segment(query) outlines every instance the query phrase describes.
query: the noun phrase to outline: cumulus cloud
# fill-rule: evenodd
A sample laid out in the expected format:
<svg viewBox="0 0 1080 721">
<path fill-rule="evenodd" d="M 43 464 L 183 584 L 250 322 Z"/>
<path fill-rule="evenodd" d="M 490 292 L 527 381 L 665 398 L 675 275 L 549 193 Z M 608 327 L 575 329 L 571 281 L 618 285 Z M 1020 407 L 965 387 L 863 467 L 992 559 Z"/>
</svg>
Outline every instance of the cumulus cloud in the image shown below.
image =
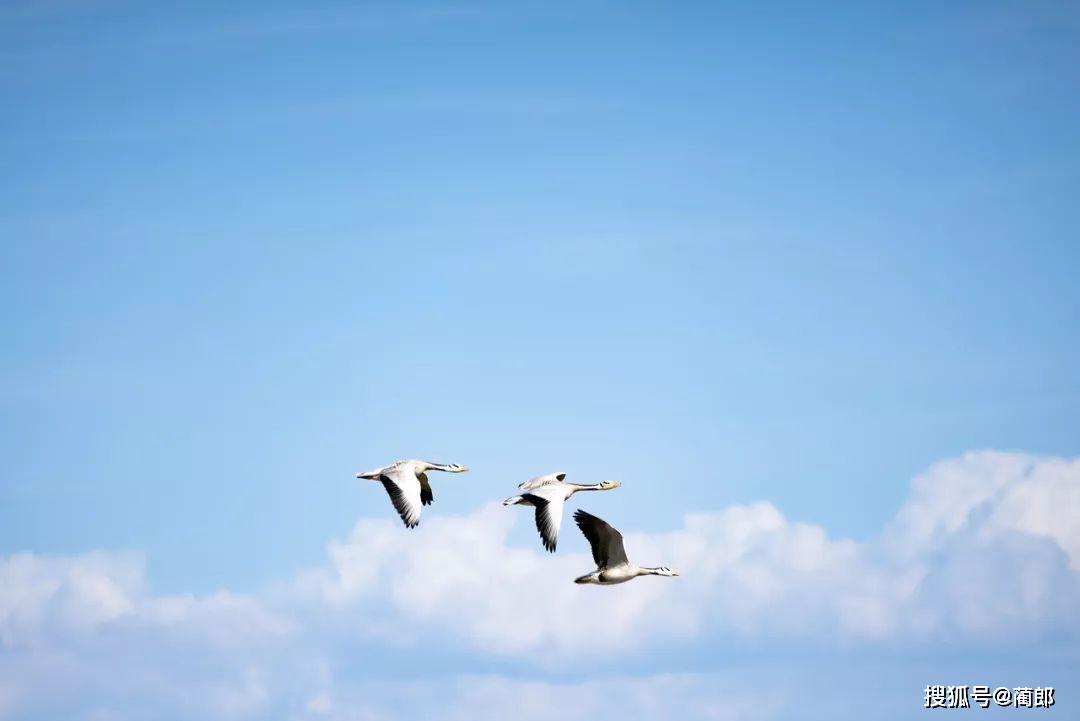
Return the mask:
<svg viewBox="0 0 1080 721">
<path fill-rule="evenodd" d="M 340 710 L 327 712 L 320 717 L 332 721 L 352 721 L 399 718 L 425 718 L 437 708 L 437 717 L 445 721 L 503 721 L 509 717 L 523 721 L 548 721 L 553 718 L 568 721 L 639 718 L 651 719 L 674 718 L 698 721 L 755 721 L 774 718 L 781 705 L 774 699 L 762 699 L 751 690 L 719 674 L 658 674 L 645 677 L 625 677 L 575 681 L 554 681 L 510 678 L 504 675 L 463 675 L 437 681 L 401 681 L 379 684 L 361 684 L 338 703 Z"/>
<path fill-rule="evenodd" d="M 9 646 L 31 642 L 47 629 L 55 629 L 67 633 L 88 633 L 131 612 L 136 594 L 141 590 L 144 578 L 142 556 L 134 553 L 92 552 L 72 557 L 54 557 L 23 553 L 0 557 L 0 645 Z"/>
<path fill-rule="evenodd" d="M 465 517 L 428 516 L 419 532 L 404 532 L 391 516 L 359 520 L 348 538 L 329 543 L 326 563 L 270 584 L 256 594 L 154 595 L 146 587 L 143 559 L 137 554 L 97 552 L 65 557 L 15 554 L 0 560 L 0 718 L 36 718 L 72 710 L 45 691 L 56 678 L 68 678 L 72 704 L 82 692 L 114 686 L 116 666 L 141 682 L 103 695 L 114 710 L 154 698 L 185 714 L 208 718 L 400 718 L 430 695 L 431 679 L 417 687 L 342 681 L 341 656 L 363 649 L 362 667 L 377 673 L 382 665 L 371 660 L 397 651 L 468 650 L 482 658 L 517 662 L 539 674 L 537 680 L 455 675 L 439 679 L 445 697 L 433 701 L 446 718 L 484 718 L 484 699 L 500 699 L 521 718 L 548 716 L 557 696 L 563 717 L 595 718 L 603 693 L 633 709 L 661 708 L 669 688 L 682 688 L 681 718 L 752 717 L 748 707 L 730 694 L 720 703 L 701 678 L 672 675 L 580 685 L 551 677 L 571 663 L 600 669 L 666 647 L 690 648 L 737 639 L 799 640 L 819 644 L 903 644 L 920 639 L 979 639 L 981 643 L 1051 634 L 1075 640 L 1080 599 L 1080 522 L 1067 509 L 1080 507 L 1080 461 L 981 451 L 938 463 L 913 480 L 909 498 L 878 536 L 863 540 L 833 538 L 821 526 L 791 522 L 769 502 L 687 514 L 681 528 L 662 533 L 625 533 L 628 552 L 639 563 L 677 567 L 680 578 L 644 578 L 614 589 L 574 585 L 571 580 L 593 565 L 587 553 L 547 553 L 508 543 L 511 528 L 526 518 L 492 503 Z"/>
<path fill-rule="evenodd" d="M 123 629 L 144 630 L 150 627 L 161 633 L 173 632 L 184 637 L 217 645 L 248 644 L 264 638 L 288 634 L 293 627 L 286 617 L 269 609 L 256 599 L 223 591 L 199 597 L 193 595 L 155 596 L 146 591 L 144 559 L 141 554 L 95 552 L 63 557 L 23 553 L 0 557 L 0 647 L 34 646 L 58 638 L 85 638 L 102 631 Z"/>
<path fill-rule="evenodd" d="M 1080 459 L 1044 458 L 1025 454 L 982 451 L 939 462 L 913 480 L 910 495 L 887 531 L 894 543 L 914 555 L 935 551 L 965 531 L 974 530 L 985 539 L 1013 530 L 1050 539 L 1067 555 L 1074 570 L 1080 569 L 1080 523 L 1062 510 L 1080 503 Z"/>
<path fill-rule="evenodd" d="M 633 650 L 666 637 L 698 638 L 705 634 L 882 641 L 966 632 L 984 638 L 1009 628 L 1076 630 L 1070 607 L 1080 601 L 1076 571 L 1078 520 L 1059 509 L 1080 507 L 1080 462 L 983 451 L 937 464 L 913 481 L 910 498 L 878 537 L 860 541 L 831 537 L 821 526 L 789 522 L 774 505 L 764 502 L 685 516 L 683 528 L 660 534 L 624 533 L 629 554 L 644 564 L 668 564 L 683 573 L 677 580 L 646 578 L 618 588 L 616 594 L 568 582 L 592 565 L 587 554 L 562 552 L 552 558 L 532 548 L 509 547 L 506 537 L 518 518 L 493 503 L 464 518 L 429 517 L 423 534 L 401 534 L 392 519 L 362 519 L 346 541 L 329 544 L 330 564 L 302 575 L 296 586 L 309 603 L 363 610 L 363 617 L 400 619 L 387 642 L 410 646 L 437 630 L 483 651 L 512 656 L 524 653 L 554 665 L 569 657 Z"/>
</svg>

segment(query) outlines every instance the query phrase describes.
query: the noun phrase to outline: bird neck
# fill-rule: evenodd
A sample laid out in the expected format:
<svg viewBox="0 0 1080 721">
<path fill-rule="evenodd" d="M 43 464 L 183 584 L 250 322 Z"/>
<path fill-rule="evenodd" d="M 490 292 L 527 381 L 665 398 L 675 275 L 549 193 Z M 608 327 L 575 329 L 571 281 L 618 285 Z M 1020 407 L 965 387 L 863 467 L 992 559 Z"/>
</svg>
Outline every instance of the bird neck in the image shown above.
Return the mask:
<svg viewBox="0 0 1080 721">
<path fill-rule="evenodd" d="M 604 490 L 603 486 L 599 483 L 595 484 L 584 484 L 586 485 L 571 483 L 565 483 L 575 491 L 593 491 Z"/>
</svg>

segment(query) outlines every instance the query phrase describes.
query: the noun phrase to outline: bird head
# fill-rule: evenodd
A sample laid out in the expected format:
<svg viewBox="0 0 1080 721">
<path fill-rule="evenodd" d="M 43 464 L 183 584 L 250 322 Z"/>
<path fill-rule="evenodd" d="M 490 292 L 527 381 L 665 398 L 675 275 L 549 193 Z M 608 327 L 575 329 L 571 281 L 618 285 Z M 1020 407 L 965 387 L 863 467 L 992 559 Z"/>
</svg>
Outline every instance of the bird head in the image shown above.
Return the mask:
<svg viewBox="0 0 1080 721">
<path fill-rule="evenodd" d="M 659 567 L 657 575 L 672 577 L 680 576 L 677 572 L 669 568 L 665 567 Z"/>
<path fill-rule="evenodd" d="M 602 489 L 606 490 L 616 488 L 621 486 L 621 482 L 614 480 L 605 480 L 599 484 Z"/>
<path fill-rule="evenodd" d="M 466 466 L 458 464 L 448 464 L 446 468 L 448 472 L 455 473 L 459 473 L 466 472 L 469 470 Z"/>
</svg>

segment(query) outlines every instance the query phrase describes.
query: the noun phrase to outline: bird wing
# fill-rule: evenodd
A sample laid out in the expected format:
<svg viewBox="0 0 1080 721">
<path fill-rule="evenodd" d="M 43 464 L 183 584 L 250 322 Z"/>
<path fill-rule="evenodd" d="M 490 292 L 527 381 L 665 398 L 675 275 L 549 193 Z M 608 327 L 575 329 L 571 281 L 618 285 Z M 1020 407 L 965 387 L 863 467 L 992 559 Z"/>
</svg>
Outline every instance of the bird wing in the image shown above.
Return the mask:
<svg viewBox="0 0 1080 721">
<path fill-rule="evenodd" d="M 430 505 L 433 501 L 433 494 L 426 473 L 422 472 L 416 474 L 420 484 L 420 498 L 423 505 Z"/>
<path fill-rule="evenodd" d="M 392 464 L 378 468 L 356 474 L 358 478 L 362 478 L 375 480 L 379 478 L 384 474 L 393 470 L 404 462 L 402 461 L 398 461 Z"/>
<path fill-rule="evenodd" d="M 621 533 L 609 524 L 601 519 L 578 509 L 574 515 L 574 520 L 590 544 L 594 561 L 599 569 L 617 566 L 628 563 Z"/>
<path fill-rule="evenodd" d="M 416 474 L 411 464 L 404 464 L 385 473 L 379 478 L 387 492 L 395 509 L 399 514 L 406 527 L 413 528 L 419 524 L 422 503 L 421 499 L 422 495 L 421 483 Z"/>
<path fill-rule="evenodd" d="M 525 490 L 532 490 L 540 488 L 544 486 L 560 482 L 564 480 L 567 474 L 564 472 L 556 472 L 535 477 L 519 484 L 519 488 Z"/>
<path fill-rule="evenodd" d="M 561 525 L 563 506 L 563 496 L 542 492 L 547 489 L 541 488 L 539 492 L 527 493 L 523 497 L 531 502 L 535 507 L 535 523 L 545 549 L 553 553 L 556 549 L 558 537 Z"/>
</svg>

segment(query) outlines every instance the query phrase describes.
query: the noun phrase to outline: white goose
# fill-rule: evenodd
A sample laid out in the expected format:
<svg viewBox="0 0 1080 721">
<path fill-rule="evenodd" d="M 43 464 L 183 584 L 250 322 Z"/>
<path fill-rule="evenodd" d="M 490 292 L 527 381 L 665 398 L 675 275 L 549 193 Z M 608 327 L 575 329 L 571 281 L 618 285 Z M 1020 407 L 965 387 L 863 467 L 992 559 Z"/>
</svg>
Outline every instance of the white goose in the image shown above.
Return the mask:
<svg viewBox="0 0 1080 721">
<path fill-rule="evenodd" d="M 642 575 L 679 576 L 676 572 L 666 567 L 647 568 L 638 566 L 629 562 L 624 549 L 623 538 L 620 532 L 601 519 L 578 509 L 573 516 L 575 521 L 590 544 L 594 561 L 597 565 L 597 571 L 575 578 L 575 583 L 585 584 L 613 585 L 623 583 Z"/>
<path fill-rule="evenodd" d="M 562 519 L 564 502 L 576 492 L 583 491 L 609 490 L 620 486 L 621 482 L 608 480 L 595 484 L 586 485 L 564 482 L 566 472 L 557 472 L 536 477 L 519 484 L 519 488 L 528 492 L 521 495 L 510 497 L 503 501 L 503 506 L 516 505 L 527 505 L 535 507 L 535 520 L 544 548 L 550 552 L 555 552 Z"/>
<path fill-rule="evenodd" d="M 419 523 L 422 506 L 433 503 L 433 494 L 425 471 L 434 470 L 452 473 L 468 472 L 468 467 L 456 464 L 441 464 L 418 460 L 402 460 L 384 467 L 356 474 L 357 478 L 380 481 L 387 492 L 393 505 L 407 528 L 415 528 Z"/>
</svg>

